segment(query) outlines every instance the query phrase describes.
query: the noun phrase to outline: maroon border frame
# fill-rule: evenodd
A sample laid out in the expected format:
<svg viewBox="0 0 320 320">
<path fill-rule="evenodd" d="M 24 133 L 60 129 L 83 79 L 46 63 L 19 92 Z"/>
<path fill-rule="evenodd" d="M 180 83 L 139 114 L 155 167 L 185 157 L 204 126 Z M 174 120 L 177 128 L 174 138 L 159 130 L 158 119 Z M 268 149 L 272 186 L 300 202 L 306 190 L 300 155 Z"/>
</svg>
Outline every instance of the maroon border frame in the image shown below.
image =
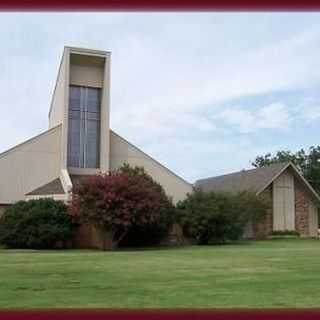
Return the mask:
<svg viewBox="0 0 320 320">
<path fill-rule="evenodd" d="M 206 11 L 210 10 L 219 11 L 306 11 L 320 10 L 320 0 L 89 0 L 48 0 L 44 1 L 38 0 L 0 0 L 0 10 L 5 11 L 63 11 L 95 11 L 99 10 L 116 11 Z"/>
<path fill-rule="evenodd" d="M 130 310 L 91 310 L 86 309 L 66 310 L 53 309 L 50 310 L 0 311 L 0 319 L 11 320 L 48 320 L 60 320 L 64 319 L 77 320 L 87 319 L 94 320 L 110 319 L 115 320 L 164 320 L 208 320 L 210 319 L 221 320 L 287 320 L 296 319 L 311 320 L 320 318 L 320 309 L 294 309 L 290 310 L 278 309 L 230 309 L 218 310 L 220 309 L 202 310 L 189 309 L 171 310 Z"/>
<path fill-rule="evenodd" d="M 215 0 L 89 0 L 48 0 L 44 1 L 38 0 L 0 0 L 0 11 L 102 11 L 210 11 L 284 11 L 288 12 L 297 11 L 309 11 L 320 10 L 320 0 Z M 190 309 L 168 310 L 161 309 L 129 310 L 120 309 L 116 310 L 108 309 L 101 310 L 75 309 L 66 310 L 60 309 L 18 310 L 10 310 L 0 309 L 0 319 L 13 320 L 39 320 L 46 319 L 51 320 L 71 319 L 79 320 L 83 319 L 98 320 L 106 319 L 119 320 L 129 319 L 132 320 L 160 320 L 164 319 L 171 320 L 206 320 L 210 319 L 221 320 L 264 320 L 277 319 L 281 320 L 298 319 L 309 320 L 320 319 L 320 309 L 223 309 L 209 309 L 205 310 L 197 309 Z M 0 206 L 9 206 L 9 204 L 0 204 Z"/>
</svg>

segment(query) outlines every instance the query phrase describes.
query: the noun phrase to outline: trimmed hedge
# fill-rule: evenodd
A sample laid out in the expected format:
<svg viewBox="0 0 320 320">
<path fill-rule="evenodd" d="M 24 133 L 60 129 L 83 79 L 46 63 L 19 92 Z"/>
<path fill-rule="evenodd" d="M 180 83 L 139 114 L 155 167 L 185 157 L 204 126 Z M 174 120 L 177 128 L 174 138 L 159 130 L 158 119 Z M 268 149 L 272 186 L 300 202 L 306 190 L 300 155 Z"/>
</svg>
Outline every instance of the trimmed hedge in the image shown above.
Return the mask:
<svg viewBox="0 0 320 320">
<path fill-rule="evenodd" d="M 40 200 L 20 201 L 7 208 L 0 219 L 0 244 L 10 248 L 43 249 L 48 249 L 57 247 L 62 242 L 68 239 L 72 236 L 73 224 L 70 216 L 67 212 L 67 206 L 61 201 L 56 201 L 52 199 L 38 199 Z"/>
<path fill-rule="evenodd" d="M 294 230 L 277 230 L 273 231 L 268 235 L 273 236 L 300 236 L 300 233 L 298 231 Z"/>
</svg>

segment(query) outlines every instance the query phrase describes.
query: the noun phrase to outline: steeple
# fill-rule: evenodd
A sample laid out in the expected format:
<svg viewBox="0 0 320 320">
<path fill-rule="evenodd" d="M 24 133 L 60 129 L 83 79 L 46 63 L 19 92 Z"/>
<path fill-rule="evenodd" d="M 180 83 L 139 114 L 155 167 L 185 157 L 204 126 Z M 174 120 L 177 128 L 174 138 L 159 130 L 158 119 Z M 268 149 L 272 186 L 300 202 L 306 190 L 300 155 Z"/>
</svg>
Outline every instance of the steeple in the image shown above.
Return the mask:
<svg viewBox="0 0 320 320">
<path fill-rule="evenodd" d="M 110 82 L 110 52 L 72 47 L 65 47 L 62 57 L 49 113 L 49 128 L 62 124 L 62 134 L 61 169 L 68 169 L 71 173 L 82 174 L 91 174 L 100 171 L 104 172 L 109 170 L 110 154 L 109 138 Z"/>
</svg>

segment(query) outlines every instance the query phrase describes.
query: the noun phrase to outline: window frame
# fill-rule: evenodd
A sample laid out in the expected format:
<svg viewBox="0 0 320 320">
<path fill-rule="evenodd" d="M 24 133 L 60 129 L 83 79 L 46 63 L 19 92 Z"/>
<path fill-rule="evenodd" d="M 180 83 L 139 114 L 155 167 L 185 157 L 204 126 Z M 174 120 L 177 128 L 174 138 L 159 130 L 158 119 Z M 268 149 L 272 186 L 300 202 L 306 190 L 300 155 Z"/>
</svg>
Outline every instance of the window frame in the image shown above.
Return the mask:
<svg viewBox="0 0 320 320">
<path fill-rule="evenodd" d="M 100 147 L 101 139 L 100 135 L 101 125 L 101 108 L 102 92 L 101 88 L 86 86 L 74 85 L 70 84 L 69 87 L 68 121 L 68 145 L 67 166 L 70 167 L 85 169 L 98 169 L 100 165 Z M 97 112 L 89 111 L 89 90 L 93 90 L 97 92 L 95 99 L 96 99 L 96 106 L 92 105 L 93 109 L 97 109 Z M 75 98 L 76 102 L 78 100 L 79 107 L 72 104 L 71 95 L 71 91 L 74 87 L 79 89 L 79 100 Z M 94 149 L 96 153 L 95 157 L 91 163 L 90 153 L 89 152 L 91 143 L 90 140 L 96 140 Z M 79 144 L 79 155 L 77 160 L 72 158 L 73 148 L 77 149 L 76 144 Z M 78 129 L 70 131 L 72 120 L 75 124 L 78 120 Z M 72 132 L 79 131 L 79 139 L 77 140 L 72 138 Z M 90 131 L 89 127 L 95 127 L 96 130 Z M 96 122 L 96 126 L 88 126 L 92 124 Z M 77 141 L 74 146 L 72 145 L 74 140 Z M 90 139 L 88 138 L 94 136 L 94 139 Z"/>
</svg>

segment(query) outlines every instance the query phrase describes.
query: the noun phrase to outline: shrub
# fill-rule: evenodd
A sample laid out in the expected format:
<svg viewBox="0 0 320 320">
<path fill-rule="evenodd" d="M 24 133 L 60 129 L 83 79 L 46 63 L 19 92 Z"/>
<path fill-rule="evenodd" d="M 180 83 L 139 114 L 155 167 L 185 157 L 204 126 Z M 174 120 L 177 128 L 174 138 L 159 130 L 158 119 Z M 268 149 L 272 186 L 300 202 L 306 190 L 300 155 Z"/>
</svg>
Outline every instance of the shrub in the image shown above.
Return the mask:
<svg viewBox="0 0 320 320">
<path fill-rule="evenodd" d="M 70 213 L 81 223 L 92 223 L 107 234 L 108 233 L 112 243 L 111 247 L 105 247 L 105 249 L 114 249 L 129 232 L 129 231 L 140 230 L 146 231 L 156 229 L 163 232 L 168 229 L 172 221 L 172 215 L 174 208 L 171 201 L 166 195 L 161 185 L 157 183 L 140 167 L 131 168 L 127 164 L 118 170 L 104 175 L 92 176 L 83 180 L 72 189 L 72 197 L 70 205 Z"/>
<path fill-rule="evenodd" d="M 237 194 L 217 193 L 212 192 L 206 193 L 196 190 L 193 194 L 189 194 L 185 200 L 177 203 L 177 219 L 183 228 L 185 235 L 194 239 L 199 244 L 220 243 L 224 243 L 231 240 L 236 240 L 242 237 L 246 224 L 250 221 L 257 221 L 265 215 L 268 207 L 268 202 L 265 198 L 256 196 L 255 194 L 247 192 L 242 192 Z"/>
<path fill-rule="evenodd" d="M 38 199 L 40 200 L 20 201 L 7 208 L 0 219 L 0 243 L 10 248 L 19 248 L 42 249 L 54 248 L 59 242 L 64 241 L 71 237 L 72 233 L 72 225 L 71 218 L 68 214 L 66 205 L 61 201 L 56 201 L 52 199 Z"/>
<path fill-rule="evenodd" d="M 300 233 L 298 231 L 294 230 L 275 230 L 270 233 L 270 236 L 300 236 Z"/>
</svg>

